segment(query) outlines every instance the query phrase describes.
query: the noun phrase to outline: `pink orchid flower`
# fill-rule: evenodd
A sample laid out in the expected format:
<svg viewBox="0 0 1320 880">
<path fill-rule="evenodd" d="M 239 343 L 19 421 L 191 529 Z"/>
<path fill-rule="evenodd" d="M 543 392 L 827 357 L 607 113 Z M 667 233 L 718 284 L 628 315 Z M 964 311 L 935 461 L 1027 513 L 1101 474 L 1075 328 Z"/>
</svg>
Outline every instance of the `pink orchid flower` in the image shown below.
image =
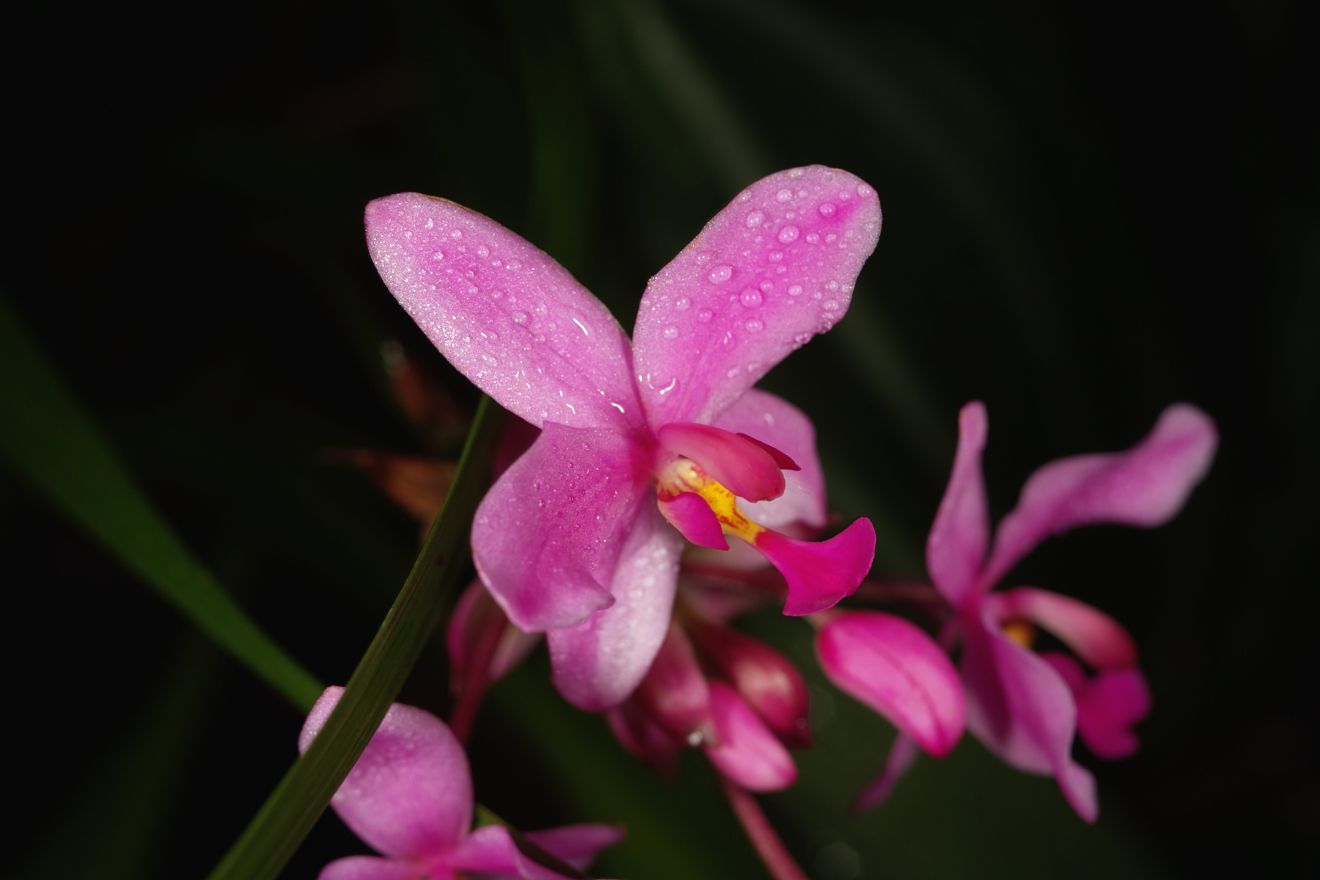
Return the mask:
<svg viewBox="0 0 1320 880">
<path fill-rule="evenodd" d="M 1187 404 L 1166 408 L 1149 435 L 1124 453 L 1077 455 L 1046 464 L 1027 479 L 1016 507 L 1000 523 L 991 545 L 980 459 L 988 431 L 985 407 L 976 401 L 961 410 L 959 442 L 949 483 L 928 537 L 926 565 L 936 587 L 955 609 L 963 642 L 961 667 L 968 700 L 968 727 L 999 758 L 1022 771 L 1054 776 L 1071 806 L 1086 821 L 1096 820 L 1098 807 L 1093 776 L 1070 757 L 1075 731 L 1100 757 L 1120 757 L 1134 751 L 1137 743 L 1129 727 L 1149 710 L 1149 694 L 1138 669 L 1135 642 L 1118 623 L 1101 611 L 1065 596 L 1026 586 L 991 594 L 990 589 L 1043 539 L 1081 525 L 1107 522 L 1152 528 L 1171 519 L 1209 468 L 1217 443 L 1216 430 L 1206 414 Z M 1033 624 L 1051 633 L 1097 673 L 1090 679 L 1073 657 L 1056 652 L 1040 655 L 1029 650 Z M 902 752 L 890 764 L 903 765 Z"/>
<path fill-rule="evenodd" d="M 846 172 L 816 166 L 773 174 L 746 189 L 646 286 L 631 342 L 608 310 L 547 255 L 492 220 L 453 203 L 417 194 L 400 194 L 373 201 L 366 210 L 367 239 L 375 266 L 394 295 L 453 366 L 507 409 L 542 430 L 538 440 L 490 489 L 475 518 L 472 541 L 477 572 L 516 626 L 547 633 L 556 685 L 571 702 L 593 711 L 618 704 L 637 686 L 657 653 L 668 628 L 683 537 L 701 546 L 725 548 L 730 534 L 752 545 L 782 572 L 789 586 L 784 613 L 798 615 L 826 609 L 857 588 L 874 558 L 874 530 L 863 518 L 830 540 L 814 544 L 787 537 L 773 527 L 818 507 L 813 487 L 800 479 L 780 425 L 796 425 L 788 403 L 751 386 L 788 353 L 834 325 L 847 310 L 857 273 L 879 238 L 880 208 L 872 188 Z"/>
<path fill-rule="evenodd" d="M 353 856 L 337 860 L 324 867 L 318 880 L 449 880 L 474 874 L 528 880 L 556 880 L 565 876 L 524 856 L 505 827 L 491 825 L 471 830 L 473 803 L 471 779 L 464 751 L 444 723 L 426 711 L 405 705 L 394 704 L 330 803 L 347 826 L 385 857 Z M 526 834 L 534 844 L 581 870 L 600 850 L 620 840 L 620 829 L 604 825 L 577 825 Z M 310 711 L 299 738 L 299 752 L 306 751 L 342 697 L 342 687 L 329 687 Z"/>
</svg>

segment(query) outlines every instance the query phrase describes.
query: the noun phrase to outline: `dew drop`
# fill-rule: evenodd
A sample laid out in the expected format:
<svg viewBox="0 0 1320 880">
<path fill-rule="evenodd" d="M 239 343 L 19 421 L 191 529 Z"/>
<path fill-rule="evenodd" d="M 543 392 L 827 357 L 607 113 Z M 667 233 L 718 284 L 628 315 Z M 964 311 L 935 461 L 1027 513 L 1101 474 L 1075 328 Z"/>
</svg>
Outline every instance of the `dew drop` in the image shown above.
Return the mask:
<svg viewBox="0 0 1320 880">
<path fill-rule="evenodd" d="M 672 324 L 664 328 L 662 332 L 663 338 L 671 340 L 677 338 L 679 334 L 678 328 Z"/>
<path fill-rule="evenodd" d="M 710 309 L 704 308 L 697 313 L 697 320 L 702 323 L 707 323 L 713 318 L 713 313 Z"/>
<path fill-rule="evenodd" d="M 454 240 L 461 240 L 463 236 L 462 230 L 455 229 L 450 232 L 450 237 Z"/>
<path fill-rule="evenodd" d="M 831 280 L 825 284 L 825 289 L 830 291 L 834 291 L 838 290 L 840 285 L 837 280 Z"/>
<path fill-rule="evenodd" d="M 828 217 L 833 215 L 836 209 L 834 204 L 829 202 L 824 202 L 818 206 L 818 213 L 823 217 Z"/>
<path fill-rule="evenodd" d="M 731 266 L 727 265 L 720 265 L 715 267 L 709 272 L 708 277 L 709 282 L 713 284 L 719 284 L 725 282 L 731 277 L 733 270 Z"/>
<path fill-rule="evenodd" d="M 867 184 L 863 183 L 856 187 L 857 195 L 863 198 L 869 197 L 873 191 Z"/>
<path fill-rule="evenodd" d="M 787 225 L 782 228 L 778 234 L 778 240 L 785 245 L 796 241 L 799 235 L 800 231 L 798 227 L 794 225 Z"/>
<path fill-rule="evenodd" d="M 484 259 L 489 256 L 490 252 L 489 247 L 483 244 L 477 247 L 476 252 L 479 257 Z"/>
<path fill-rule="evenodd" d="M 788 295 L 795 297 L 800 296 L 803 291 L 802 285 L 793 285 L 788 288 Z"/>
<path fill-rule="evenodd" d="M 791 190 L 787 188 L 783 188 L 778 191 L 776 195 L 777 201 L 781 202 L 781 203 L 790 201 L 793 197 L 793 194 Z"/>
<path fill-rule="evenodd" d="M 736 338 L 732 332 L 733 331 L 727 331 L 724 335 L 721 341 L 723 346 L 727 348 L 731 347 L 736 343 Z"/>
<path fill-rule="evenodd" d="M 809 244 L 815 244 L 819 242 L 819 235 L 814 232 L 806 234 L 805 239 Z"/>
<path fill-rule="evenodd" d="M 679 311 L 686 311 L 690 306 L 690 299 L 685 296 L 681 296 L 674 301 L 674 308 Z"/>
<path fill-rule="evenodd" d="M 768 293 L 774 287 L 774 282 L 768 279 L 762 281 L 759 285 L 760 290 L 764 293 Z"/>
<path fill-rule="evenodd" d="M 508 270 L 515 271 L 521 268 L 521 263 L 517 260 L 510 260 L 506 263 L 506 267 Z"/>
<path fill-rule="evenodd" d="M 764 216 L 763 211 L 756 210 L 747 214 L 745 220 L 746 227 L 753 228 L 758 226 L 763 222 Z"/>
<path fill-rule="evenodd" d="M 767 259 L 771 262 L 778 262 L 782 260 L 784 255 L 781 251 L 773 251 L 768 254 Z"/>
<path fill-rule="evenodd" d="M 801 345 L 806 343 L 812 338 L 812 334 L 807 332 L 802 332 L 795 335 L 794 340 L 797 344 Z"/>
<path fill-rule="evenodd" d="M 511 313 L 511 317 L 514 323 L 520 325 L 526 325 L 529 319 L 529 315 L 525 311 L 517 310 Z"/>
<path fill-rule="evenodd" d="M 792 179 L 799 179 L 804 175 L 805 171 L 803 168 L 793 168 L 788 172 L 788 176 Z"/>
<path fill-rule="evenodd" d="M 762 294 L 754 288 L 749 287 L 743 290 L 740 295 L 739 300 L 744 307 L 753 308 L 760 306 L 763 300 Z"/>
<path fill-rule="evenodd" d="M 823 302 L 821 308 L 827 312 L 833 312 L 839 310 L 839 303 L 833 299 Z"/>
<path fill-rule="evenodd" d="M 764 329 L 764 321 L 754 318 L 745 322 L 744 326 L 747 331 L 753 333 L 757 333 Z"/>
<path fill-rule="evenodd" d="M 443 261 L 445 258 L 445 253 L 441 250 L 437 250 L 432 254 L 432 259 L 436 261 Z"/>
</svg>

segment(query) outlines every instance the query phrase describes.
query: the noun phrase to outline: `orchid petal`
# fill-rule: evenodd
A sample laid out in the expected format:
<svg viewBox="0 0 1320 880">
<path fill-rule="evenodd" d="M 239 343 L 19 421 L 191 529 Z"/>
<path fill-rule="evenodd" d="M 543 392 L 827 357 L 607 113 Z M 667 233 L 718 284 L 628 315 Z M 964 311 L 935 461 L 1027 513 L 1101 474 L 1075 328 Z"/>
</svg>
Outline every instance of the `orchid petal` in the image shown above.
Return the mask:
<svg viewBox="0 0 1320 880">
<path fill-rule="evenodd" d="M 429 857 L 449 851 L 471 825 L 472 791 L 467 761 L 463 749 L 443 722 L 425 710 L 394 703 L 330 803 L 347 826 L 379 852 L 392 857 Z M 329 687 L 310 711 L 299 738 L 299 751 L 304 753 L 326 722 L 344 692 L 342 687 Z"/>
<path fill-rule="evenodd" d="M 1040 626 L 1061 640 L 1085 662 L 1096 669 L 1122 668 L 1136 665 L 1137 650 L 1134 640 L 1114 618 L 1094 607 L 1073 598 L 1037 588 L 1021 587 L 990 594 L 988 600 L 992 613 L 998 621 L 1016 618 L 1028 620 Z"/>
<path fill-rule="evenodd" d="M 352 856 L 334 861 L 325 866 L 318 876 L 318 880 L 431 880 L 438 877 L 426 868 L 412 861 L 389 859 L 367 856 Z M 447 872 L 439 877 L 448 877 Z"/>
<path fill-rule="evenodd" d="M 855 591 L 869 571 L 874 559 L 875 531 L 869 519 L 860 518 L 839 534 L 825 541 L 815 542 L 798 541 L 768 529 L 757 534 L 754 544 L 784 576 L 788 589 L 783 614 L 791 616 L 801 616 L 830 608 Z"/>
<path fill-rule="evenodd" d="M 448 201 L 414 193 L 403 193 L 374 200 L 366 208 L 367 241 L 372 258 L 385 284 L 445 357 L 466 377 L 510 411 L 538 427 L 549 421 L 576 427 L 640 425 L 642 418 L 631 374 L 629 340 L 608 310 L 549 256 L 509 230 L 478 213 Z"/>
<path fill-rule="evenodd" d="M 711 761 L 722 774 L 742 787 L 751 791 L 777 791 L 788 787 L 796 781 L 797 769 L 786 749 L 755 713 L 730 686 L 716 680 L 710 682 L 711 708 L 719 743 L 706 747 L 706 753 Z"/>
<path fill-rule="evenodd" d="M 1086 524 L 1113 523 L 1148 527 L 1160 525 L 1176 514 L 1210 465 L 1217 443 L 1217 433 L 1209 417 L 1193 406 L 1180 404 L 1166 408 L 1150 433 L 1129 450 L 1119 453 L 1081 455 L 1057 460 L 1040 467 L 1026 482 L 1016 508 L 1002 520 L 982 583 L 993 584 L 1036 545 L 1049 536 Z"/>
<path fill-rule="evenodd" d="M 853 810 L 860 813 L 871 809 L 888 799 L 894 787 L 908 771 L 920 754 L 917 744 L 909 737 L 900 732 L 892 744 L 884 767 L 881 772 L 856 798 L 853 804 Z"/>
<path fill-rule="evenodd" d="M 978 401 L 965 405 L 959 415 L 959 439 L 953 467 L 947 487 L 928 537 L 926 551 L 927 567 L 933 582 L 945 597 L 957 607 L 974 597 L 988 542 L 988 520 L 981 463 L 988 428 L 985 407 Z"/>
<path fill-rule="evenodd" d="M 668 627 L 676 585 L 682 538 L 663 521 L 653 505 L 644 504 L 635 516 L 610 586 L 615 603 L 572 628 L 551 630 L 547 635 L 556 686 L 569 702 L 589 711 L 598 711 L 620 703 L 640 683 L 660 647 Z"/>
<path fill-rule="evenodd" d="M 537 642 L 537 637 L 509 625 L 502 609 L 496 604 L 483 584 L 478 580 L 469 585 L 455 606 L 446 631 L 446 643 L 450 666 L 451 685 L 457 687 L 467 675 L 470 658 L 478 651 L 480 641 L 489 627 L 500 626 L 502 631 L 484 676 L 493 682 L 501 678 L 526 657 Z"/>
<path fill-rule="evenodd" d="M 749 501 L 758 501 L 780 497 L 784 491 L 785 478 L 774 455 L 765 449 L 764 445 L 735 433 L 707 425 L 679 422 L 662 425 L 656 433 L 661 446 L 676 455 L 692 460 L 708 475 L 738 496 Z"/>
<path fill-rule="evenodd" d="M 536 443 L 494 484 L 479 506 L 472 530 L 474 561 L 482 579 L 514 624 L 528 632 L 573 626 L 614 601 L 608 588 L 624 538 L 643 497 L 650 457 L 632 438 L 608 429 L 580 429 L 547 423 Z"/>
<path fill-rule="evenodd" d="M 727 550 L 729 546 L 717 517 L 705 500 L 695 493 L 685 492 L 671 498 L 660 498 L 657 503 L 661 514 L 685 539 L 697 546 L 719 550 Z"/>
<path fill-rule="evenodd" d="M 847 310 L 857 274 L 877 243 L 881 218 L 879 203 L 872 189 L 848 172 L 816 166 L 776 173 L 753 184 L 710 221 L 695 240 L 649 282 L 634 330 L 634 362 L 651 425 L 679 422 L 709 423 L 787 354 L 835 324 Z"/>
<path fill-rule="evenodd" d="M 792 459 L 800 468 L 784 474 L 785 486 L 782 496 L 770 500 L 740 505 L 744 514 L 767 528 L 777 529 L 794 522 L 801 522 L 818 530 L 828 524 L 823 471 L 816 451 L 814 426 L 805 414 L 778 396 L 750 388 L 715 420 L 716 427 L 742 434 L 773 447 Z"/>
<path fill-rule="evenodd" d="M 473 873 L 503 877 L 513 877 L 522 880 L 561 880 L 566 875 L 535 862 L 520 851 L 508 829 L 499 825 L 488 825 L 474 830 L 454 851 L 449 861 L 452 867 L 465 875 Z"/>
<path fill-rule="evenodd" d="M 612 732 L 628 752 L 649 764 L 664 775 L 671 776 L 676 772 L 681 746 L 671 734 L 652 720 L 640 707 L 635 699 L 629 699 L 607 711 L 607 721 Z"/>
<path fill-rule="evenodd" d="M 1040 655 L 1067 683 L 1078 705 L 1078 735 L 1093 754 L 1107 760 L 1117 760 L 1135 754 L 1140 742 L 1131 728 L 1149 713 L 1151 704 L 1150 692 L 1144 677 L 1136 667 L 1106 670 L 1089 679 L 1076 660 L 1065 654 L 1051 652 Z"/>
<path fill-rule="evenodd" d="M 708 685 L 689 640 L 680 627 L 671 623 L 669 630 L 649 670 L 636 691 L 635 699 L 649 716 L 681 740 L 693 744 L 710 739 L 714 734 Z"/>
<path fill-rule="evenodd" d="M 811 739 L 808 716 L 809 702 L 807 686 L 800 672 L 792 662 L 764 642 L 718 624 L 697 621 L 690 624 L 690 630 L 703 654 L 777 736 L 789 746 L 808 747 Z"/>
<path fill-rule="evenodd" d="M 1068 686 L 1046 661 L 999 633 L 988 621 L 969 618 L 965 628 L 962 668 L 968 701 L 968 728 L 997 756 L 1018 769 L 1032 773 L 1054 775 L 1068 803 L 1086 822 L 1094 822 L 1099 812 L 1093 776 L 1070 758 L 1076 724 L 1077 708 Z"/>
<path fill-rule="evenodd" d="M 816 648 L 823 671 L 838 687 L 881 714 L 933 756 L 943 756 L 953 749 L 965 726 L 965 700 L 958 674 L 944 651 L 922 630 L 902 618 L 878 612 L 842 612 L 830 617 L 817 633 Z"/>
<path fill-rule="evenodd" d="M 619 842 L 624 835 L 623 829 L 617 826 L 598 824 L 580 824 L 543 830 L 526 832 L 526 836 L 536 844 L 550 853 L 580 869 L 585 869 L 596 857 L 600 851 Z"/>
</svg>

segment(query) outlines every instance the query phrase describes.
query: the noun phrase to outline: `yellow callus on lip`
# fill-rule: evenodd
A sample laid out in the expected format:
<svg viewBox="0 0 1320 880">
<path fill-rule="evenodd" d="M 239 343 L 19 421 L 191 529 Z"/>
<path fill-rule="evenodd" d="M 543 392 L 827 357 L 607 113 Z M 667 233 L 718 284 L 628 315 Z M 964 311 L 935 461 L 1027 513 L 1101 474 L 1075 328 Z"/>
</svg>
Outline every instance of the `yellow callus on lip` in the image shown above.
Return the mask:
<svg viewBox="0 0 1320 880">
<path fill-rule="evenodd" d="M 1035 636 L 1035 628 L 1028 622 L 1018 619 L 1013 619 L 1004 623 L 1001 628 L 1004 635 L 1010 640 L 1027 649 L 1032 648 Z"/>
<path fill-rule="evenodd" d="M 666 468 L 658 481 L 658 488 L 662 497 L 671 497 L 687 492 L 698 494 L 711 509 L 725 534 L 733 535 L 752 544 L 757 536 L 766 528 L 745 517 L 737 507 L 737 498 L 727 487 L 707 477 L 700 467 L 689 459 L 680 458 Z"/>
</svg>

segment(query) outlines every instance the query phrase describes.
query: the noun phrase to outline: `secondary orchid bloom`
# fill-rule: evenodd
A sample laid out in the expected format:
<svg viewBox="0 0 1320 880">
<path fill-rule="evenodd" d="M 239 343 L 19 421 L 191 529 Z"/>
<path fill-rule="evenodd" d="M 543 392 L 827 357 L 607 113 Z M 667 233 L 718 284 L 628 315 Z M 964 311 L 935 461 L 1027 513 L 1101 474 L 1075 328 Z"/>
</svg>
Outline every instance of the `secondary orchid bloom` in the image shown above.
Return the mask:
<svg viewBox="0 0 1320 880">
<path fill-rule="evenodd" d="M 372 260 L 391 291 L 451 364 L 507 409 L 542 430 L 536 442 L 496 483 L 479 507 L 471 537 L 478 572 L 514 624 L 526 631 L 547 631 L 557 687 L 568 699 L 587 710 L 616 706 L 638 685 L 655 656 L 668 628 L 683 540 L 723 549 L 730 534 L 755 547 L 784 574 L 788 587 L 784 613 L 801 615 L 830 607 L 857 588 L 874 558 L 874 530 L 864 518 L 821 544 L 799 541 L 776 530 L 778 523 L 815 516 L 823 526 L 823 502 L 788 453 L 802 419 L 786 402 L 751 386 L 784 356 L 835 324 L 847 310 L 857 273 L 877 242 L 881 217 L 874 190 L 849 173 L 817 166 L 773 174 L 746 189 L 646 286 L 631 342 L 606 308 L 542 251 L 493 221 L 454 203 L 417 194 L 400 194 L 371 202 L 365 215 Z"/>
<path fill-rule="evenodd" d="M 1100 757 L 1122 757 L 1137 748 L 1130 726 L 1149 710 L 1149 698 L 1131 637 L 1108 615 L 1069 597 L 1026 586 L 991 594 L 990 589 L 1043 539 L 1083 524 L 1108 523 L 1153 527 L 1171 520 L 1210 466 L 1218 436 L 1207 415 L 1187 404 L 1167 408 L 1147 437 L 1123 453 L 1079 455 L 1043 465 L 1027 480 L 1016 507 L 1002 520 L 991 542 L 980 460 L 988 429 L 984 405 L 974 401 L 961 411 L 959 443 L 950 480 L 927 540 L 927 567 L 936 587 L 956 610 L 963 643 L 961 667 L 968 700 L 968 726 L 1002 760 L 1026 772 L 1054 775 L 1071 807 L 1087 822 L 1099 815 L 1094 778 L 1070 757 L 1075 731 Z M 1036 654 L 1029 649 L 1036 626 L 1050 632 L 1096 673 L 1090 680 L 1074 657 L 1058 653 Z"/>
<path fill-rule="evenodd" d="M 528 858 L 518 849 L 508 830 L 495 824 L 471 830 L 473 809 L 472 785 L 465 753 L 444 723 L 429 712 L 395 703 L 330 802 L 346 825 L 384 856 L 353 856 L 334 861 L 321 870 L 319 880 L 450 880 L 475 874 L 529 880 L 554 880 L 565 876 Z M 583 869 L 600 850 L 621 838 L 620 829 L 604 825 L 578 825 L 526 834 L 533 843 L 565 862 Z M 342 697 L 343 688 L 329 687 L 310 711 L 299 738 L 299 752 L 306 751 Z"/>
</svg>

